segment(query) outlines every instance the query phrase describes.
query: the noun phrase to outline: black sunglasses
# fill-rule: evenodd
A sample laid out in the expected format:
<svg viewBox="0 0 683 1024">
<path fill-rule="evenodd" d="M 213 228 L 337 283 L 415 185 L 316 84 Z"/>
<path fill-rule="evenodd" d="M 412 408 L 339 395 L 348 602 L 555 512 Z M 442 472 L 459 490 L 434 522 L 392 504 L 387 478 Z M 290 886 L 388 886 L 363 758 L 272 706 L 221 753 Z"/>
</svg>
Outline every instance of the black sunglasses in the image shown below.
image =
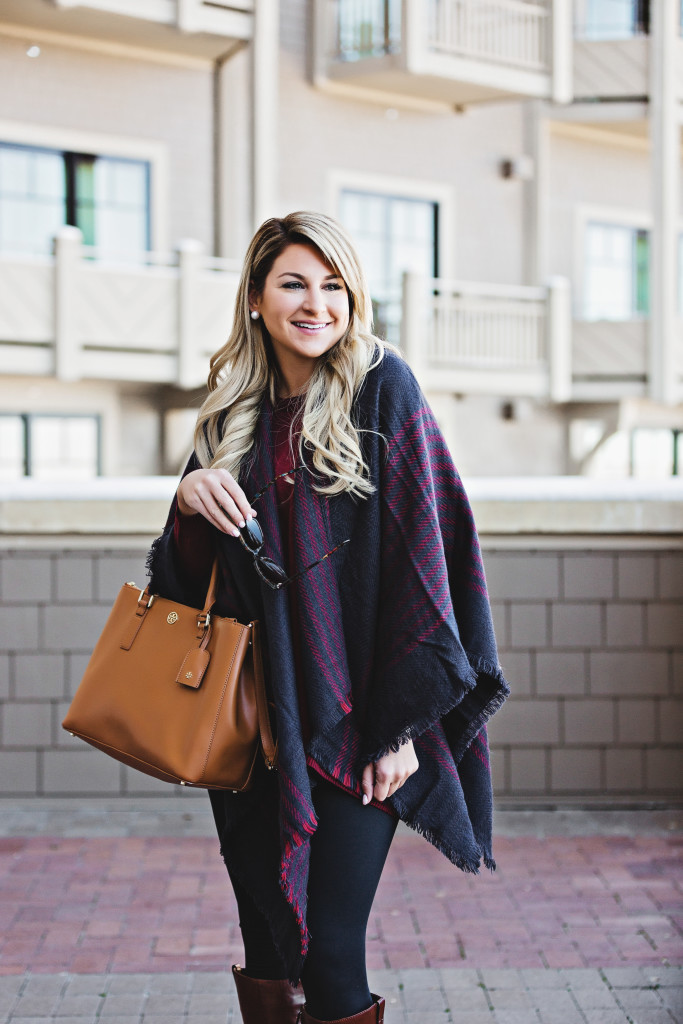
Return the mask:
<svg viewBox="0 0 683 1024">
<path fill-rule="evenodd" d="M 304 569 L 289 577 L 284 569 L 268 557 L 260 553 L 264 544 L 264 535 L 261 525 L 253 519 L 246 522 L 244 527 L 240 528 L 239 539 L 242 545 L 253 558 L 255 569 L 262 580 L 272 589 L 277 590 L 308 572 L 350 541 L 350 538 L 342 542 Z M 304 464 L 275 476 L 251 501 L 252 506 L 279 478 L 288 477 L 305 468 Z"/>
</svg>

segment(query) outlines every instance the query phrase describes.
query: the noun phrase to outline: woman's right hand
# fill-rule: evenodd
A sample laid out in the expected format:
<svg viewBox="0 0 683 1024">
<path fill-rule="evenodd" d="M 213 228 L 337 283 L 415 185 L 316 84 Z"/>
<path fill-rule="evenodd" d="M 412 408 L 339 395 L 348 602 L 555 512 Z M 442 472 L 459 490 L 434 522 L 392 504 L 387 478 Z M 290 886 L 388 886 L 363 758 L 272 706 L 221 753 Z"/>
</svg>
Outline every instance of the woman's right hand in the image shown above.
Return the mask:
<svg viewBox="0 0 683 1024">
<path fill-rule="evenodd" d="M 238 527 L 244 527 L 245 521 L 257 516 L 235 478 L 225 469 L 197 469 L 189 473 L 181 480 L 176 495 L 179 512 L 183 515 L 201 514 L 222 532 L 237 537 L 239 533 Z"/>
</svg>

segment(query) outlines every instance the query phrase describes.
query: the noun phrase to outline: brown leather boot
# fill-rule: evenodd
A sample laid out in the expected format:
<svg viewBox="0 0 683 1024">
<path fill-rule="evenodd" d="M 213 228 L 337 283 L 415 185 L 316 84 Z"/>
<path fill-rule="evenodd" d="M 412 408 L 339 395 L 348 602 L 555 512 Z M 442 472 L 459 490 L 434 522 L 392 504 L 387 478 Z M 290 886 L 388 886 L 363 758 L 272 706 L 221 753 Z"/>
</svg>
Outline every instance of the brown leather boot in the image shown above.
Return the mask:
<svg viewBox="0 0 683 1024">
<path fill-rule="evenodd" d="M 297 1024 L 299 1011 L 304 1002 L 303 990 L 300 985 L 295 988 L 286 980 L 270 980 L 254 979 L 246 975 L 241 965 L 233 965 L 232 969 L 242 1016 L 243 1024 Z"/>
<path fill-rule="evenodd" d="M 303 1024 L 383 1024 L 384 1020 L 385 999 L 372 993 L 373 1003 L 371 1007 L 357 1014 L 329 1022 L 323 1022 L 311 1016 L 307 1011 L 305 1005 L 301 1010 L 298 1020 Z"/>
</svg>

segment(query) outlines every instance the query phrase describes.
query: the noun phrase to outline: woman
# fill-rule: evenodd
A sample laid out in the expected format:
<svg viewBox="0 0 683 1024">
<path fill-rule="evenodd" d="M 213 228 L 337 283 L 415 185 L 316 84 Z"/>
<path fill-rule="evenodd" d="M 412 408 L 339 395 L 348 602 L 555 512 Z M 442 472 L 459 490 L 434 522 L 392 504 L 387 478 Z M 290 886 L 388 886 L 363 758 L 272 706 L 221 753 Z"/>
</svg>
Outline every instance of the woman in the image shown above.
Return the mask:
<svg viewBox="0 0 683 1024">
<path fill-rule="evenodd" d="M 396 350 L 372 336 L 370 298 L 354 248 L 339 224 L 318 213 L 297 213 L 264 222 L 250 245 L 239 286 L 232 334 L 212 360 L 208 396 L 199 414 L 193 456 L 182 478 L 165 531 L 150 553 L 152 588 L 165 595 L 201 607 L 215 556 L 223 577 L 215 612 L 262 623 L 269 694 L 278 742 L 278 771 L 261 770 L 248 793 L 210 793 L 223 856 L 235 891 L 246 955 L 245 968 L 233 968 L 243 1020 L 248 1024 L 352 1020 L 358 1024 L 382 1021 L 384 1001 L 369 992 L 365 963 L 365 932 L 374 895 L 399 817 L 420 832 L 463 870 L 494 867 L 491 849 L 492 799 L 485 723 L 509 692 L 498 664 L 481 559 L 469 505 L 438 427 L 413 375 Z"/>
</svg>

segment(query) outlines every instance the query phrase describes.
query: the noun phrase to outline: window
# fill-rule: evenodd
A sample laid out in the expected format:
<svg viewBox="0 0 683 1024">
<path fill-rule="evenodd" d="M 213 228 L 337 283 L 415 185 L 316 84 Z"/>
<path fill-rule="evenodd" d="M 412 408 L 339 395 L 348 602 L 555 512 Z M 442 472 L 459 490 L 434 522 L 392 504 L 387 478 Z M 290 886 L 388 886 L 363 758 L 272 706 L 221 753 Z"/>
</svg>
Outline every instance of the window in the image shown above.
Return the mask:
<svg viewBox="0 0 683 1024">
<path fill-rule="evenodd" d="M 400 340 L 402 274 L 407 271 L 417 272 L 428 278 L 438 276 L 438 238 L 439 204 L 428 200 L 370 193 L 345 188 L 340 194 L 340 219 L 352 236 L 367 276 L 372 299 L 376 333 L 397 345 Z"/>
<path fill-rule="evenodd" d="M 617 40 L 631 38 L 638 35 L 649 33 L 650 11 L 650 0 L 584 0 L 579 7 L 579 23 L 577 27 L 577 35 L 582 38 L 592 40 Z"/>
<path fill-rule="evenodd" d="M 147 250 L 150 243 L 150 181 L 149 164 L 145 161 L 50 150 L 4 143 L 0 143 L 0 250 L 36 254 L 50 254 L 54 234 L 62 225 L 69 224 L 79 227 L 83 233 L 85 244 L 123 255 Z"/>
<path fill-rule="evenodd" d="M 388 55 L 399 52 L 401 35 L 401 5 L 399 0 L 342 0 L 337 6 L 338 14 L 338 55 L 341 60 L 353 61 L 364 58 Z"/>
<path fill-rule="evenodd" d="M 100 417 L 95 415 L 0 414 L 0 481 L 29 476 L 41 479 L 88 479 L 100 474 Z"/>
<path fill-rule="evenodd" d="M 636 428 L 632 430 L 619 430 L 607 437 L 588 458 L 584 471 L 590 477 L 602 479 L 620 479 L 631 477 L 639 479 L 660 480 L 681 475 L 683 448 L 683 432 L 676 429 L 648 428 Z"/>
<path fill-rule="evenodd" d="M 625 226 L 591 222 L 586 225 L 585 246 L 584 316 L 588 320 L 628 320 L 649 314 L 649 234 L 646 230 Z"/>
</svg>

